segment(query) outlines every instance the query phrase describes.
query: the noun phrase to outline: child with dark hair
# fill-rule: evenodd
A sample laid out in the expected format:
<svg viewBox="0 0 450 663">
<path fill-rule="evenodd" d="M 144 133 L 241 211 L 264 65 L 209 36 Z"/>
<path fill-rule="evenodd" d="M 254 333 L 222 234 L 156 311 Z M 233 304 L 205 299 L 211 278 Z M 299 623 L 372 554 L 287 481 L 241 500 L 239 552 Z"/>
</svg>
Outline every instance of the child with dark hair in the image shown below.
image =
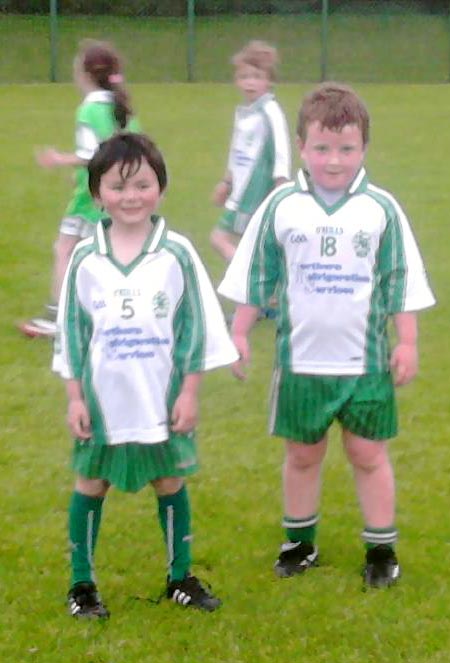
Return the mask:
<svg viewBox="0 0 450 663">
<path fill-rule="evenodd" d="M 94 578 L 93 556 L 100 524 L 103 500 L 111 484 L 122 490 L 134 492 L 151 483 L 156 491 L 160 524 L 164 533 L 168 557 L 167 597 L 184 606 L 213 612 L 221 603 L 190 573 L 191 553 L 190 507 L 184 477 L 197 471 L 194 430 L 198 419 L 198 392 L 203 372 L 237 361 L 237 353 L 228 334 L 218 299 L 198 254 L 186 238 L 168 229 L 165 220 L 155 213 L 168 181 L 164 160 L 156 145 L 143 135 L 123 133 L 103 142 L 88 166 L 90 192 L 110 217 L 97 224 L 95 236 L 81 242 L 73 253 L 62 289 L 58 315 L 59 336 L 55 345 L 54 369 L 66 380 L 68 400 L 68 425 L 75 440 L 73 464 L 77 477 L 69 514 L 69 531 L 71 543 L 72 582 L 68 597 L 69 610 L 74 617 L 109 617 L 109 613 L 98 594 Z"/>
<path fill-rule="evenodd" d="M 53 336 L 55 332 L 56 305 L 60 292 L 62 281 L 72 252 L 77 242 L 93 233 L 95 224 L 105 215 L 95 204 L 88 190 L 86 165 L 97 149 L 99 144 L 118 131 L 127 128 L 136 131 L 140 129 L 134 117 L 129 96 L 124 83 L 122 62 L 114 47 L 109 43 L 85 39 L 80 45 L 79 50 L 74 60 L 74 82 L 83 94 L 84 98 L 76 113 L 75 151 L 68 153 L 49 148 L 39 153 L 37 159 L 39 165 L 45 168 L 75 167 L 75 189 L 60 225 L 59 235 L 54 247 L 55 257 L 53 271 L 51 302 L 47 307 L 47 315 L 43 318 L 35 318 L 21 324 L 20 329 L 28 336 Z"/>
</svg>

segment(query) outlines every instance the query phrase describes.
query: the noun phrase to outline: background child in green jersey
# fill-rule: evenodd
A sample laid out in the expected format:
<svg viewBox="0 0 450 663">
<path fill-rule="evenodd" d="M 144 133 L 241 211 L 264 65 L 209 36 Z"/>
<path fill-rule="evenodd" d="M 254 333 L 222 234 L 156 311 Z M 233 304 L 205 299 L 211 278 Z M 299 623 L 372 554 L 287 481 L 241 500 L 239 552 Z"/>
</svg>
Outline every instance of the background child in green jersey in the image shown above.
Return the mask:
<svg viewBox="0 0 450 663">
<path fill-rule="evenodd" d="M 345 452 L 353 468 L 357 491 L 364 519 L 363 538 L 367 547 L 363 581 L 370 587 L 390 586 L 399 578 L 400 569 L 394 549 L 396 539 L 394 478 L 386 441 L 398 432 L 393 383 L 404 386 L 417 372 L 417 327 L 415 311 L 434 305 L 434 298 L 428 285 L 422 261 L 406 216 L 392 195 L 368 182 L 363 164 L 369 139 L 369 116 L 364 105 L 352 89 L 332 83 L 316 87 L 303 101 L 298 120 L 298 146 L 307 170 L 299 172 L 296 181 L 281 187 L 269 197 L 252 218 L 218 292 L 239 303 L 232 327 L 233 338 L 242 358 L 234 367 L 237 377 L 243 377 L 243 364 L 249 360 L 248 336 L 259 306 L 263 306 L 278 286 L 279 311 L 275 369 L 271 400 L 270 431 L 287 439 L 283 479 L 286 538 L 274 569 L 280 577 L 292 576 L 318 564 L 318 550 L 315 543 L 319 504 L 321 466 L 326 452 L 328 429 L 335 418 L 341 424 Z M 391 353 L 388 346 L 387 323 L 392 318 L 398 339 Z"/>
<path fill-rule="evenodd" d="M 244 231 L 252 214 L 272 189 L 290 178 L 291 159 L 289 134 L 284 114 L 272 91 L 276 73 L 278 57 L 276 49 L 261 41 L 252 41 L 233 57 L 232 62 L 235 68 L 235 83 L 244 98 L 244 105 L 236 108 L 233 131 L 226 173 L 213 192 L 213 202 L 218 206 L 225 208 L 216 228 L 212 232 L 210 238 L 212 245 L 228 263 L 232 258 L 238 242 Z"/>
<path fill-rule="evenodd" d="M 132 117 L 132 110 L 129 95 L 124 84 L 122 63 L 119 55 L 113 46 L 109 43 L 90 40 L 84 40 L 80 45 L 79 50 L 74 60 L 74 82 L 83 94 L 84 98 L 76 113 L 75 153 L 67 153 L 51 148 L 44 150 L 37 155 L 38 164 L 45 168 L 75 167 L 75 190 L 65 212 L 54 247 L 55 256 L 52 281 L 51 304 L 47 306 L 47 316 L 43 318 L 35 318 L 20 325 L 21 331 L 30 336 L 52 336 L 55 332 L 56 304 L 58 300 L 62 282 L 72 251 L 79 240 L 92 234 L 96 223 L 104 214 L 95 204 L 88 190 L 86 165 L 100 143 L 119 130 L 128 127 L 132 130 L 138 130 L 137 122 Z"/>
<path fill-rule="evenodd" d="M 167 597 L 182 605 L 212 612 L 221 602 L 204 588 L 195 576 L 190 575 L 191 553 L 190 508 L 184 478 L 197 470 L 194 430 L 198 415 L 198 392 L 202 372 L 234 362 L 238 355 L 228 334 L 221 309 L 202 262 L 188 240 L 167 228 L 164 218 L 154 215 L 167 183 L 164 159 L 154 144 L 143 135 L 123 133 L 101 144 L 88 167 L 90 192 L 110 217 L 97 224 L 95 236 L 82 241 L 74 251 L 63 285 L 58 315 L 61 337 L 56 344 L 53 368 L 66 379 L 69 428 L 75 439 L 73 462 L 77 477 L 69 514 L 69 531 L 71 543 L 72 579 L 68 602 L 73 617 L 107 617 L 109 613 L 98 594 L 94 579 L 93 558 L 104 498 L 111 484 L 124 491 L 136 491 L 151 483 L 157 496 L 160 523 L 164 533 L 168 556 Z"/>
</svg>

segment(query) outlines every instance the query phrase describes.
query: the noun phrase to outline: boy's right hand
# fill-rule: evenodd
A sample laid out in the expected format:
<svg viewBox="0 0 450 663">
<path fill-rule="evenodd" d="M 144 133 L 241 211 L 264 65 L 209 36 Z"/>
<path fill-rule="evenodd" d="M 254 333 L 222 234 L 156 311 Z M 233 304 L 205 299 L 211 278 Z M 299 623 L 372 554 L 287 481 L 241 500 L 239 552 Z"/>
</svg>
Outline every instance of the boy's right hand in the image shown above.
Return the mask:
<svg viewBox="0 0 450 663">
<path fill-rule="evenodd" d="M 250 362 L 250 345 L 247 336 L 239 335 L 233 335 L 232 339 L 239 354 L 239 360 L 231 365 L 232 374 L 239 380 L 245 380 L 247 376 L 246 373 L 246 368 Z"/>
<path fill-rule="evenodd" d="M 212 201 L 215 205 L 219 207 L 223 207 L 229 195 L 230 191 L 230 185 L 227 181 L 221 180 L 216 186 L 213 192 L 212 197 Z"/>
<path fill-rule="evenodd" d="M 73 437 L 86 440 L 91 438 L 92 434 L 90 423 L 90 417 L 88 409 L 84 400 L 82 399 L 74 399 L 69 401 L 67 417 L 67 423 L 70 431 Z"/>
<path fill-rule="evenodd" d="M 61 165 L 61 160 L 59 151 L 53 148 L 48 148 L 36 152 L 36 160 L 39 165 L 44 168 L 52 168 Z"/>
</svg>

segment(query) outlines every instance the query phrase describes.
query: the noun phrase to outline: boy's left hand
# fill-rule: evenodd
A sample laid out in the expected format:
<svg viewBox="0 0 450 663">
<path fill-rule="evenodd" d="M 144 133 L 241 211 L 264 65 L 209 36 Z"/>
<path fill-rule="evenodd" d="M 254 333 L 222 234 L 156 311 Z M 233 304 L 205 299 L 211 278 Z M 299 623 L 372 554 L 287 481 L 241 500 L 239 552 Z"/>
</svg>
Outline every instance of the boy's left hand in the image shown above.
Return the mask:
<svg viewBox="0 0 450 663">
<path fill-rule="evenodd" d="M 418 368 L 418 359 L 417 344 L 400 343 L 393 349 L 390 364 L 394 377 L 394 382 L 396 386 L 400 386 L 408 384 L 416 375 Z"/>
<path fill-rule="evenodd" d="M 172 424 L 171 429 L 174 432 L 183 434 L 188 433 L 194 430 L 198 421 L 198 404 L 197 397 L 193 394 L 189 392 L 181 392 L 174 404 L 171 415 L 171 420 Z"/>
</svg>

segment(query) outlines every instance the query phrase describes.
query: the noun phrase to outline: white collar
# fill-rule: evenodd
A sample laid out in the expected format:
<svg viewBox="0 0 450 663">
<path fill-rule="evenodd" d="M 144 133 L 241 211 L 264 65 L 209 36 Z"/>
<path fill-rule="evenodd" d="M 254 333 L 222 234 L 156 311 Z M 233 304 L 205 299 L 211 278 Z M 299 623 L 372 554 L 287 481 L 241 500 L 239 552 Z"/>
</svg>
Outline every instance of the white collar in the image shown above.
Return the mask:
<svg viewBox="0 0 450 663">
<path fill-rule="evenodd" d="M 113 99 L 113 95 L 112 91 L 106 90 L 95 90 L 88 93 L 84 99 L 83 103 L 93 103 L 97 102 L 104 103 L 110 103 Z"/>
</svg>

